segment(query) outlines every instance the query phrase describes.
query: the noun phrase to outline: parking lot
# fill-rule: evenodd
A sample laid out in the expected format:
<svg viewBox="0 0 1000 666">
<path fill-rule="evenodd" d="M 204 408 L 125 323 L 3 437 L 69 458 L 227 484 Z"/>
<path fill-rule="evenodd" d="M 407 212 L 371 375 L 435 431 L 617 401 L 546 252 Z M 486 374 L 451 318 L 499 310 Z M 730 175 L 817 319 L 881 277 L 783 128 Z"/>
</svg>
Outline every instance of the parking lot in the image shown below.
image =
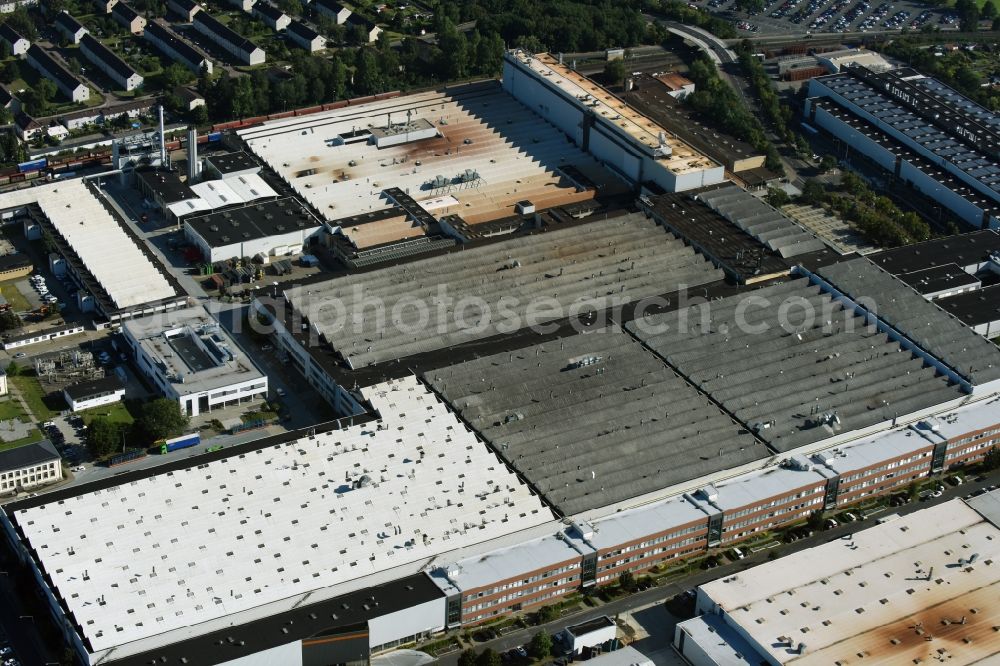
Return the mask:
<svg viewBox="0 0 1000 666">
<path fill-rule="evenodd" d="M 948 8 L 930 8 L 918 2 L 908 1 L 881 2 L 877 0 L 768 0 L 763 11 L 751 16 L 736 10 L 736 0 L 699 0 L 694 3 L 712 13 L 731 20 L 742 34 L 749 36 L 756 34 L 866 32 L 907 29 L 916 30 L 928 25 L 945 30 L 958 28 L 958 14 Z"/>
</svg>

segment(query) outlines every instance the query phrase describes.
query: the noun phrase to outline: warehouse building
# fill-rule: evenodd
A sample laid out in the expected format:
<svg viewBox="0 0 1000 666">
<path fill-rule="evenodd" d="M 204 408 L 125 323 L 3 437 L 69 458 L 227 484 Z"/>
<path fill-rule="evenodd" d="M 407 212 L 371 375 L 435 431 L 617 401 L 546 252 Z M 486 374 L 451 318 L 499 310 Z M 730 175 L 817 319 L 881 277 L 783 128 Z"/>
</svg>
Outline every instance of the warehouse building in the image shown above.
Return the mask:
<svg viewBox="0 0 1000 666">
<path fill-rule="evenodd" d="M 146 26 L 143 35 L 155 48 L 172 60 L 179 62 L 192 71 L 199 75 L 204 72 L 211 74 L 213 70 L 213 64 L 210 58 L 165 26 L 153 20 Z"/>
<path fill-rule="evenodd" d="M 250 65 L 255 65 L 265 63 L 266 55 L 264 51 L 250 40 L 243 37 L 213 17 L 206 11 L 201 11 L 194 16 L 193 23 L 196 30 L 205 36 L 220 48 L 232 55 L 239 63 Z"/>
<path fill-rule="evenodd" d="M 26 237 L 30 239 L 47 238 L 66 262 L 66 267 L 81 288 L 77 293 L 77 305 L 83 312 L 94 312 L 102 324 L 178 307 L 187 301 L 174 279 L 167 274 L 141 241 L 131 234 L 100 200 L 92 185 L 80 179 L 71 179 L 0 194 L 0 209 L 4 218 L 19 217 L 23 218 Z"/>
<path fill-rule="evenodd" d="M 974 275 L 990 268 L 994 264 L 992 256 L 1000 252 L 1000 234 L 995 230 L 981 230 L 968 233 L 933 239 L 924 242 L 901 247 L 883 250 L 868 256 L 870 260 L 884 270 L 898 277 L 931 268 L 956 265 L 969 274 Z"/>
<path fill-rule="evenodd" d="M 127 91 L 135 90 L 143 84 L 143 77 L 102 43 L 91 35 L 85 34 L 80 41 L 80 51 L 95 67 L 115 83 L 118 87 Z"/>
<path fill-rule="evenodd" d="M 326 48 L 326 39 L 307 25 L 299 21 L 294 20 L 289 23 L 286 33 L 287 37 L 295 44 L 311 53 L 317 52 Z"/>
<path fill-rule="evenodd" d="M 217 262 L 233 258 L 256 257 L 276 257 L 304 253 L 313 240 L 324 232 L 325 226 L 304 206 L 294 198 L 286 197 L 202 215 L 192 215 L 183 219 L 185 237 L 200 250 L 206 261 Z M 229 180 L 200 183 L 198 187 L 213 183 L 225 183 Z"/>
<path fill-rule="evenodd" d="M 131 33 L 135 35 L 141 35 L 147 23 L 146 19 L 124 2 L 120 0 L 112 7 L 111 12 L 112 18 L 118 23 L 124 27 Z"/>
<path fill-rule="evenodd" d="M 521 214 L 518 203 L 525 202 L 536 211 L 592 200 L 599 196 L 628 192 L 620 180 L 502 89 L 497 82 L 490 81 L 378 100 L 300 117 L 271 121 L 237 132 L 251 151 L 330 223 L 391 208 L 404 208 L 424 228 L 440 217 L 457 213 L 469 226 Z"/>
<path fill-rule="evenodd" d="M 31 45 L 30 41 L 22 36 L 8 23 L 6 22 L 0 24 L 0 41 L 7 45 L 11 55 L 20 57 L 26 55 Z"/>
<path fill-rule="evenodd" d="M 33 571 L 62 633 L 84 663 L 140 665 L 164 656 L 172 663 L 219 663 L 248 657 L 288 665 L 366 661 L 370 652 L 443 629 L 447 609 L 443 593 L 419 569 L 436 555 L 555 522 L 541 501 L 428 390 L 411 377 L 375 385 L 365 392 L 372 415 L 227 448 L 199 458 L 197 464 L 181 460 L 3 506 L 3 531 Z"/>
<path fill-rule="evenodd" d="M 115 403 L 124 399 L 125 388 L 120 379 L 115 375 L 108 376 L 71 385 L 63 389 L 63 395 L 72 412 L 76 412 L 92 408 Z"/>
<path fill-rule="evenodd" d="M 828 132 L 893 175 L 974 227 L 989 228 L 1000 224 L 1000 167 L 996 166 L 996 146 L 1000 133 L 1000 117 L 934 79 L 923 76 L 908 68 L 879 72 L 856 64 L 838 74 L 811 79 L 805 113 L 810 123 Z"/>
<path fill-rule="evenodd" d="M 132 320 L 124 323 L 122 331 L 131 356 L 139 369 L 164 396 L 177 401 L 185 414 L 194 416 L 212 409 L 267 397 L 268 379 L 245 353 L 239 345 L 218 323 L 202 305 L 169 311 L 163 317 Z"/>
<path fill-rule="evenodd" d="M 429 258 L 288 289 L 283 294 L 296 318 L 305 317 L 310 323 L 309 339 L 318 335 L 349 368 L 359 368 L 486 339 L 513 325 L 514 330 L 524 327 L 527 319 L 536 318 L 539 324 L 562 319 L 570 313 L 604 308 L 674 291 L 681 285 L 702 285 L 719 279 L 723 275 L 693 250 L 637 213 L 595 223 L 576 225 Z M 429 324 L 438 334 L 429 336 L 411 324 L 420 312 L 398 304 L 413 301 L 434 304 L 441 289 L 457 302 L 466 299 L 484 303 L 489 311 L 499 315 L 501 302 L 511 308 L 499 317 L 470 311 L 466 318 L 430 313 L 438 319 Z M 379 299 L 387 313 L 401 309 L 401 317 L 387 324 L 375 340 L 369 327 L 348 325 L 328 305 L 336 299 L 350 316 L 369 299 Z M 297 341 L 299 330 L 281 334 L 281 341 L 301 369 L 311 368 L 306 378 L 317 387 L 330 381 L 315 364 L 306 363 L 305 356 L 318 352 L 316 340 Z M 543 294 L 553 299 L 553 309 L 528 316 L 532 298 Z M 562 254 L 572 251 L 576 261 L 567 263 Z"/>
<path fill-rule="evenodd" d="M 61 457 L 53 445 L 47 439 L 42 441 L 0 451 L 0 495 L 9 495 L 33 489 L 59 481 L 63 479 Z"/>
<path fill-rule="evenodd" d="M 53 23 L 59 32 L 72 44 L 79 44 L 84 35 L 88 34 L 88 30 L 66 11 L 56 13 Z"/>
<path fill-rule="evenodd" d="M 936 304 L 945 311 L 959 319 L 967 326 L 986 338 L 993 339 L 1000 336 L 1000 285 L 991 285 L 977 290 L 939 299 Z"/>
<path fill-rule="evenodd" d="M 52 81 L 61 92 L 73 102 L 82 103 L 89 99 L 89 88 L 72 74 L 43 49 L 36 44 L 31 46 L 27 52 L 27 62 L 42 75 Z"/>
<path fill-rule="evenodd" d="M 703 615 L 676 625 L 674 646 L 693 665 L 741 664 L 794 664 L 928 663 L 944 659 L 953 664 L 988 663 L 1000 655 L 995 600 L 1000 582 L 991 558 L 999 535 L 995 493 L 969 501 L 954 500 L 864 530 L 700 586 L 697 592 L 697 611 Z M 732 658 L 735 650 L 742 660 Z"/>
<path fill-rule="evenodd" d="M 549 54 L 530 54 L 516 49 L 504 55 L 503 87 L 506 91 L 560 130 L 577 146 L 637 187 L 648 180 L 669 193 L 720 183 L 724 180 L 724 167 L 699 152 L 595 83 L 560 62 Z"/>
<path fill-rule="evenodd" d="M 215 154 L 205 156 L 203 160 L 205 172 L 218 178 L 226 179 L 241 176 L 248 176 L 260 173 L 261 165 L 248 154 L 241 151 L 236 152 Z"/>
</svg>

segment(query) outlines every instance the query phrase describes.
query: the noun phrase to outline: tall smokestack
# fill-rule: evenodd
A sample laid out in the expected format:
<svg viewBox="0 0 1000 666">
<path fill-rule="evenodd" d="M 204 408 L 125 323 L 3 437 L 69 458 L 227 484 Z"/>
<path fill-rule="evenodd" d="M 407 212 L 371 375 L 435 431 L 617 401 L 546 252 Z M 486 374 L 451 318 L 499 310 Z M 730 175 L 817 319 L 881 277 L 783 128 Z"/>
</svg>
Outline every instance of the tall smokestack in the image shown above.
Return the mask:
<svg viewBox="0 0 1000 666">
<path fill-rule="evenodd" d="M 163 105 L 158 106 L 159 112 L 159 128 L 160 150 L 161 168 L 167 168 L 167 156 L 165 144 L 164 119 L 163 114 Z"/>
<path fill-rule="evenodd" d="M 190 127 L 188 131 L 187 144 L 188 183 L 194 183 L 200 174 L 201 168 L 200 160 L 198 155 L 197 138 L 197 131 L 195 127 Z"/>
</svg>

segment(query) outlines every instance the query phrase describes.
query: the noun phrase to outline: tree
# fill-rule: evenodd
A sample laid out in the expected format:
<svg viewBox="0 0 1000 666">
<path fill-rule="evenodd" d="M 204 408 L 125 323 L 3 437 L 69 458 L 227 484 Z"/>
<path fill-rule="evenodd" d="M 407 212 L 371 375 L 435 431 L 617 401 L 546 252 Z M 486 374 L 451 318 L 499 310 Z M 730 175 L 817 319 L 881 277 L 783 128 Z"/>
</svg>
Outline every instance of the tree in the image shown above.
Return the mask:
<svg viewBox="0 0 1000 666">
<path fill-rule="evenodd" d="M 998 14 L 996 6 L 992 0 L 987 0 L 980 10 L 980 18 L 991 21 L 997 18 Z"/>
<path fill-rule="evenodd" d="M 463 651 L 458 658 L 458 666 L 476 666 L 477 662 L 477 654 L 475 650 L 470 648 Z"/>
<path fill-rule="evenodd" d="M 167 398 L 158 398 L 143 405 L 137 424 L 141 430 L 150 441 L 176 436 L 182 433 L 188 425 L 189 419 L 186 415 L 182 413 L 178 402 Z"/>
<path fill-rule="evenodd" d="M 603 73 L 606 85 L 611 86 L 623 85 L 626 72 L 625 64 L 623 59 L 617 59 L 606 62 Z"/>
<path fill-rule="evenodd" d="M 538 624 L 545 624 L 551 622 L 557 618 L 557 614 L 556 609 L 552 606 L 544 606 L 539 608 L 536 615 Z"/>
<path fill-rule="evenodd" d="M 779 188 L 769 187 L 768 189 L 767 200 L 770 205 L 776 208 L 779 208 L 791 202 L 791 198 L 785 190 Z"/>
<path fill-rule="evenodd" d="M 373 49 L 367 48 L 360 48 L 357 53 L 355 61 L 354 89 L 362 95 L 368 95 L 380 92 L 384 89 L 379 66 L 376 60 Z"/>
<path fill-rule="evenodd" d="M 807 525 L 810 529 L 817 530 L 821 528 L 823 524 L 823 512 L 819 510 L 811 512 L 809 516 L 807 521 Z"/>
<path fill-rule="evenodd" d="M 7 331 L 20 328 L 22 326 L 22 322 L 18 315 L 9 309 L 0 314 L 0 331 Z"/>
<path fill-rule="evenodd" d="M 115 423 L 104 417 L 96 417 L 89 423 L 86 433 L 86 446 L 92 456 L 99 459 L 104 458 L 123 448 L 123 433 L 124 429 L 121 424 Z"/>
<path fill-rule="evenodd" d="M 737 0 L 735 6 L 737 10 L 749 14 L 756 14 L 762 12 L 765 6 L 765 0 Z"/>
<path fill-rule="evenodd" d="M 1000 449 L 994 446 L 985 455 L 983 463 L 983 467 L 987 470 L 993 470 L 1000 469 Z"/>
<path fill-rule="evenodd" d="M 8 365 L 6 369 L 6 374 L 10 377 L 15 377 L 19 375 L 21 370 L 19 366 L 12 360 Z"/>
<path fill-rule="evenodd" d="M 957 0 L 955 4 L 955 9 L 959 15 L 960 29 L 965 32 L 973 32 L 978 30 L 978 25 L 980 17 L 980 10 L 975 0 Z"/>
<path fill-rule="evenodd" d="M 819 166 L 820 171 L 824 173 L 829 171 L 836 167 L 837 163 L 836 157 L 829 153 L 822 156 Z"/>
<path fill-rule="evenodd" d="M 636 583 L 634 575 L 629 571 L 624 571 L 619 576 L 618 583 L 620 588 L 629 593 L 635 589 Z"/>
<path fill-rule="evenodd" d="M 826 195 L 826 190 L 819 181 L 809 178 L 802 187 L 802 193 L 800 197 L 805 203 L 816 206 L 823 202 L 823 199 Z"/>
<path fill-rule="evenodd" d="M 502 662 L 500 655 L 490 648 L 485 648 L 478 656 L 476 660 L 476 666 L 501 666 Z"/>
<path fill-rule="evenodd" d="M 544 630 L 540 630 L 533 635 L 528 646 L 528 651 L 530 655 L 536 659 L 543 659 L 549 656 L 553 643 L 551 636 Z"/>
</svg>

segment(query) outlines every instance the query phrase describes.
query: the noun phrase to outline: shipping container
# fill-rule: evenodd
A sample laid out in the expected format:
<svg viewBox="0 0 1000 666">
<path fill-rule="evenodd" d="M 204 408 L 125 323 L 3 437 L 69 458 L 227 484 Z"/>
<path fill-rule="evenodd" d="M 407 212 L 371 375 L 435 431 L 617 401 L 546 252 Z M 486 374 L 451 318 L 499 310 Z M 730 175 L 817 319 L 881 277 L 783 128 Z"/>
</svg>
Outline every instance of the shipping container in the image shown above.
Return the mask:
<svg viewBox="0 0 1000 666">
<path fill-rule="evenodd" d="M 122 453 L 114 455 L 109 458 L 107 463 L 109 467 L 112 467 L 129 463 L 146 457 L 147 453 L 145 449 L 136 449 Z"/>
<path fill-rule="evenodd" d="M 18 164 L 18 170 L 22 173 L 44 169 L 48 163 L 46 158 L 40 158 L 40 159 L 23 162 Z"/>
<path fill-rule="evenodd" d="M 210 142 L 214 142 L 221 141 L 222 137 L 222 131 L 215 131 L 217 132 L 212 132 L 208 134 L 207 141 Z"/>
<path fill-rule="evenodd" d="M 201 442 L 199 433 L 193 433 L 166 440 L 162 440 L 161 447 L 161 454 L 165 454 L 173 451 L 198 445 Z"/>
</svg>

